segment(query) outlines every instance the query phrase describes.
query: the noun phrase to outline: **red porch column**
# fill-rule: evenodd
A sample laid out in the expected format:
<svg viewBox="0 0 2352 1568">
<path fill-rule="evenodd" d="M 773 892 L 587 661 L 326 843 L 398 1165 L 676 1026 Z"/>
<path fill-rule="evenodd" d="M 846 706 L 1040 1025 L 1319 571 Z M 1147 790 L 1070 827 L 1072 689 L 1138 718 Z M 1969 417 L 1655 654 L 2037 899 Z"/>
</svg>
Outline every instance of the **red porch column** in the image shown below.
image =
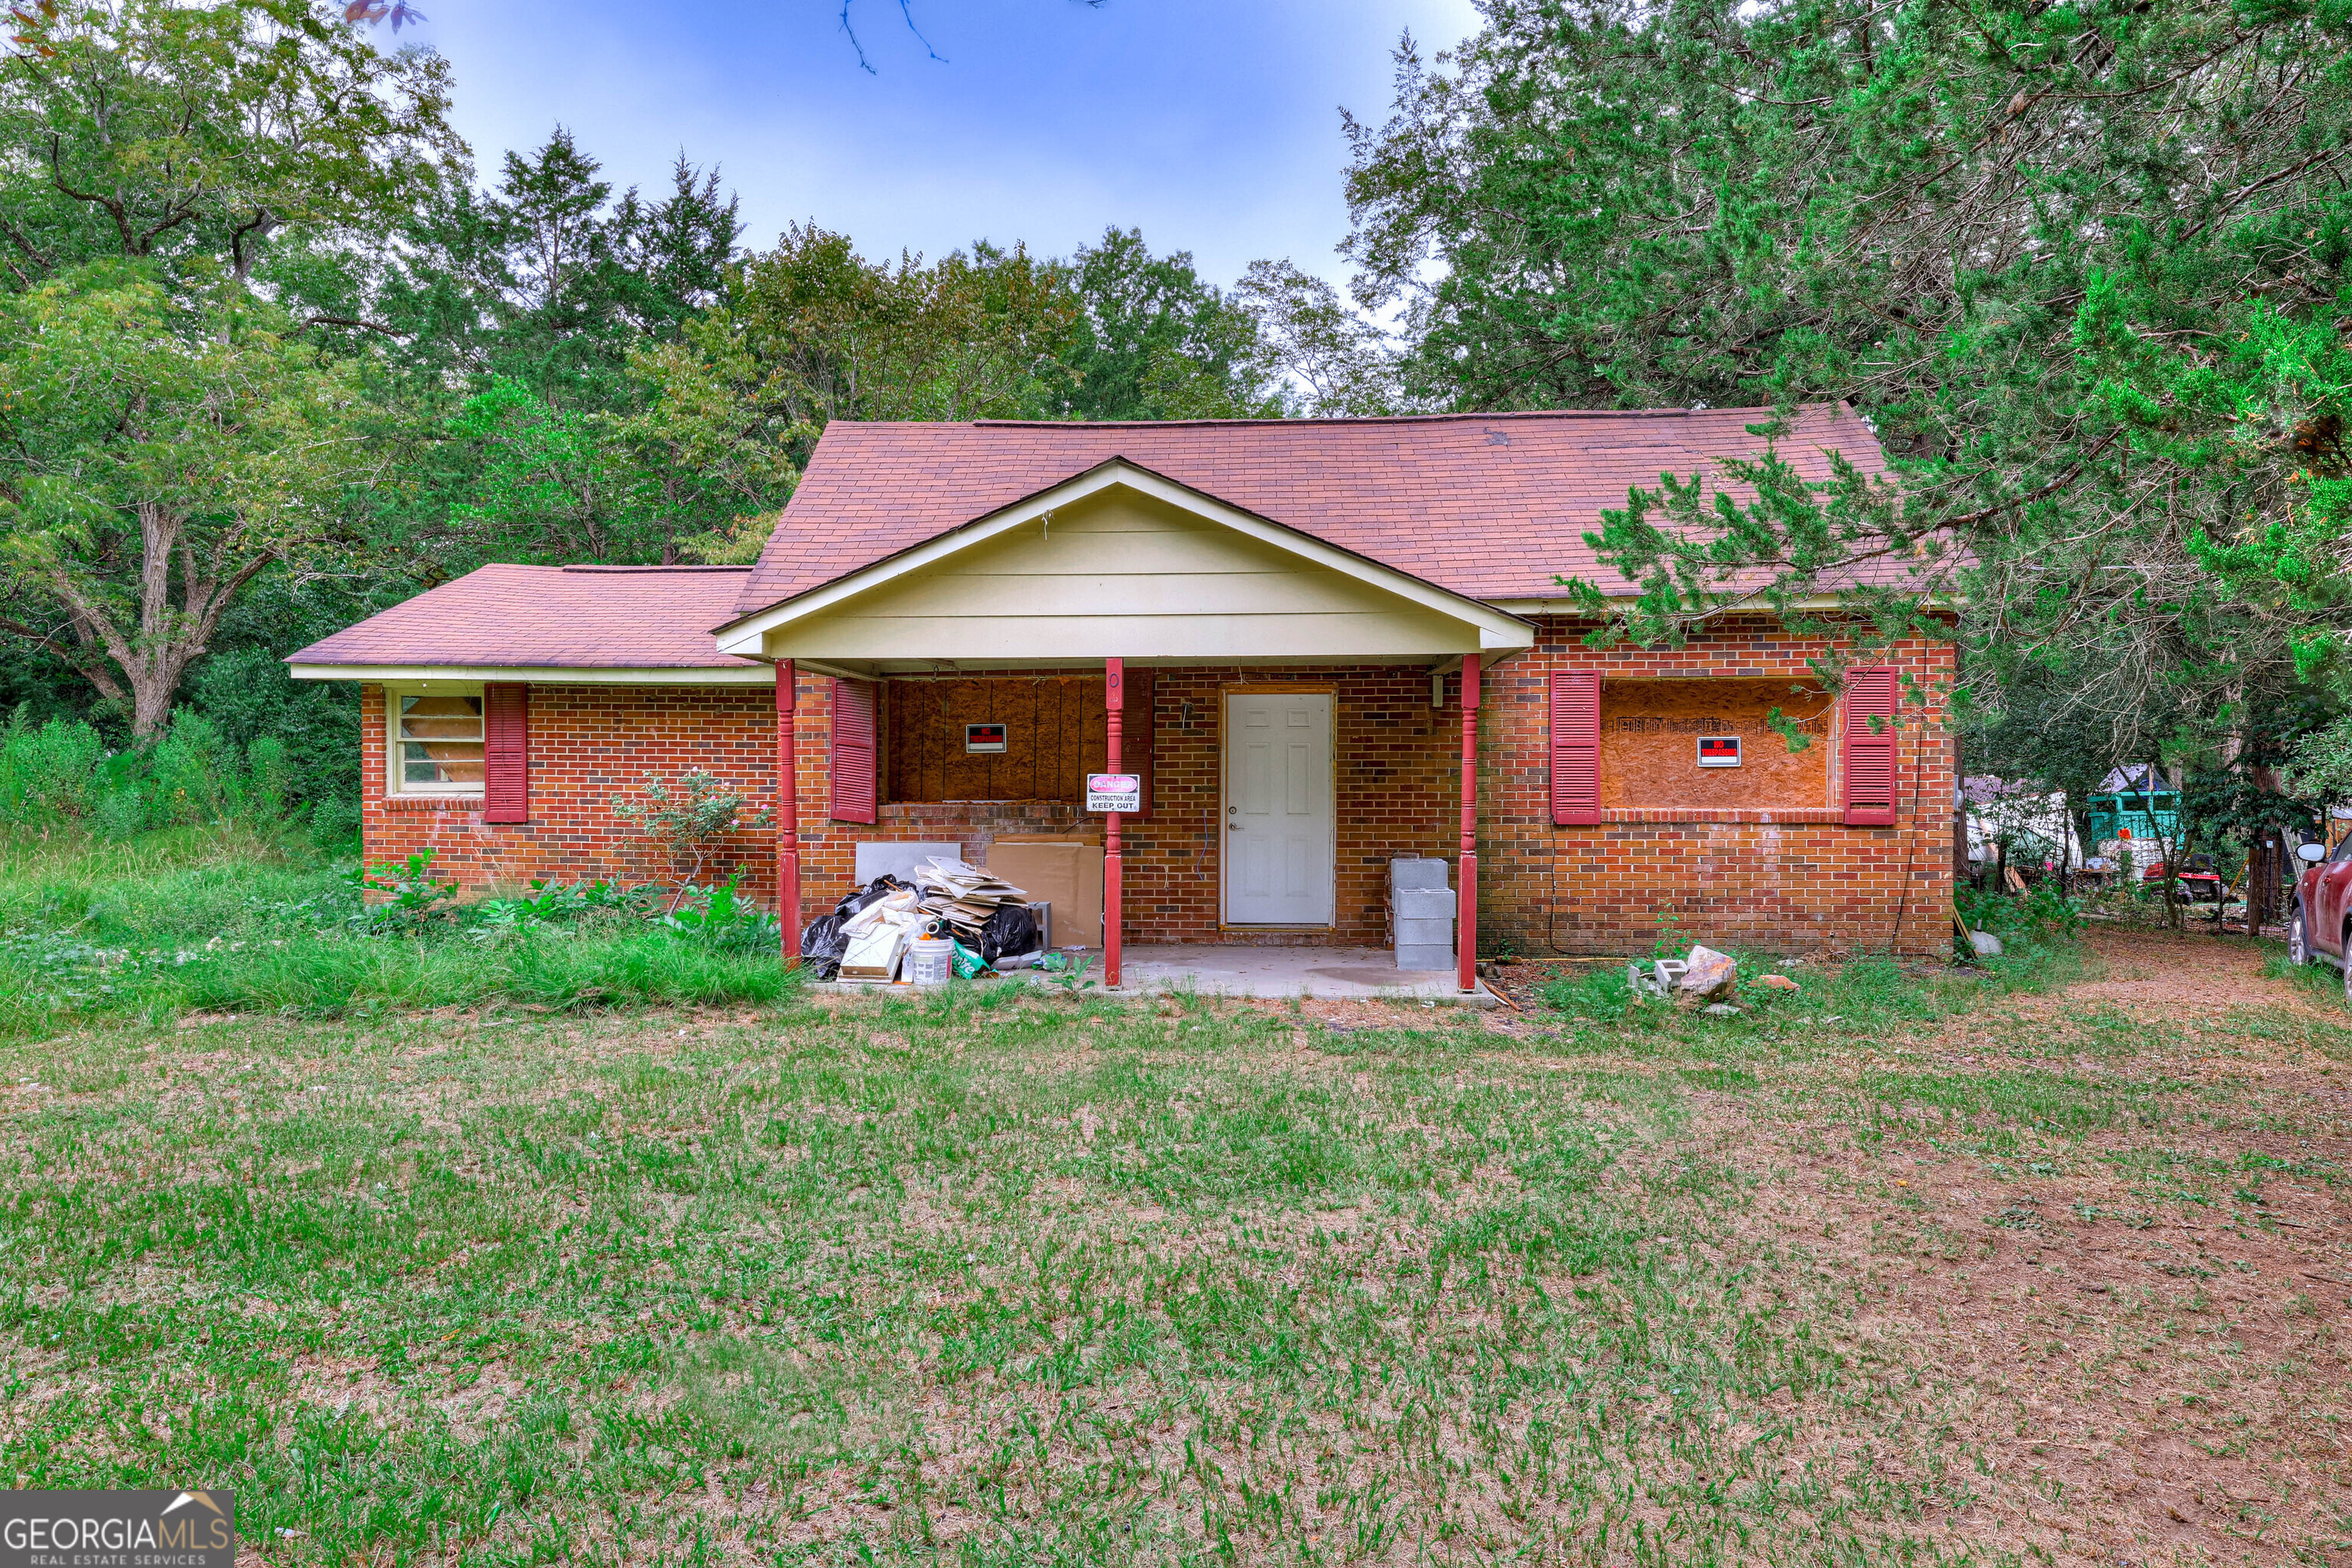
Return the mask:
<svg viewBox="0 0 2352 1568">
<path fill-rule="evenodd" d="M 1103 906 L 1106 989 L 1118 989 L 1121 983 L 1121 901 L 1122 867 L 1119 813 L 1112 812 L 1106 815 Z M 1123 727 L 1123 658 L 1106 658 L 1107 721 L 1107 770 L 1113 774 L 1121 772 Z"/>
<path fill-rule="evenodd" d="M 1477 935 L 1476 774 L 1477 716 L 1480 696 L 1480 667 L 1477 654 L 1465 656 L 1461 669 L 1462 737 L 1461 829 L 1458 885 L 1458 986 L 1464 994 L 1475 994 L 1478 987 L 1476 970 Z"/>
<path fill-rule="evenodd" d="M 798 967 L 801 922 L 801 892 L 798 841 L 796 715 L 796 668 L 793 659 L 779 659 L 775 668 L 777 799 L 775 816 L 778 889 L 782 955 L 786 967 Z"/>
</svg>

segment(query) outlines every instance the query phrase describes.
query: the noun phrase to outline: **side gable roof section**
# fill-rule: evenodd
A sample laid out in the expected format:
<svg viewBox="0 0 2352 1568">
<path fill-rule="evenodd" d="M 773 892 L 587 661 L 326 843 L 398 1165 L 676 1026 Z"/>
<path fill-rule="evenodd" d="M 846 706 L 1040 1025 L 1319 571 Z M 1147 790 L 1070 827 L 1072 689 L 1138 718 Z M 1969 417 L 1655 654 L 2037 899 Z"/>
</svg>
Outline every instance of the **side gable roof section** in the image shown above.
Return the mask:
<svg viewBox="0 0 2352 1568">
<path fill-rule="evenodd" d="M 547 566 L 489 564 L 392 607 L 286 657 L 292 676 L 303 679 L 506 679 L 539 681 L 662 684 L 755 683 L 773 679 L 767 666 L 718 651 L 705 629 L 729 611 L 748 573 L 741 567 L 646 567 Z"/>
<path fill-rule="evenodd" d="M 1759 455 L 1766 444 L 1748 428 L 1776 416 L 1770 408 L 1428 416 L 1357 419 L 1089 424 L 1070 422 L 831 423 L 733 608 L 746 617 L 1009 508 L 1114 458 L 1465 599 L 1516 608 L 1564 600 L 1559 576 L 1612 580 L 1584 539 L 1633 487 L 1656 487 L 1663 472 L 1718 482 L 1721 460 Z M 1869 474 L 1887 467 L 1874 432 L 1843 403 L 1801 406 L 1778 449 L 1805 479 L 1827 480 L 1835 451 Z"/>
<path fill-rule="evenodd" d="M 1055 484 L 823 583 L 714 628 L 721 651 L 757 657 L 766 633 L 846 604 L 895 580 L 1117 487 L 1132 490 L 1475 629 L 1477 648 L 1486 652 L 1513 652 L 1533 645 L 1534 628 L 1516 616 L 1244 509 L 1116 455 Z"/>
</svg>

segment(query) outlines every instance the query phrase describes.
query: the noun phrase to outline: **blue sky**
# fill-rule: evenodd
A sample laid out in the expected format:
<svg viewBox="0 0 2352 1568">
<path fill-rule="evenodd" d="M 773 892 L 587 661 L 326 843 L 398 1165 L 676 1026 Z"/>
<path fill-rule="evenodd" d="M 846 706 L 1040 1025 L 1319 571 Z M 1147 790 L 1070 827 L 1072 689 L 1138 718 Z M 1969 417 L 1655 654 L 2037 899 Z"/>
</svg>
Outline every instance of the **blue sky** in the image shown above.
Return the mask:
<svg viewBox="0 0 2352 1568">
<path fill-rule="evenodd" d="M 748 245 L 767 246 L 786 222 L 807 218 L 851 235 L 868 256 L 893 255 L 902 247 L 934 254 L 982 237 L 1062 255 L 1113 223 L 1140 227 L 1154 249 L 1190 248 L 1212 280 L 1228 282 L 1258 256 L 1285 256 L 1339 282 L 1346 270 L 1332 250 L 1346 232 L 1339 105 L 1378 123 L 1391 102 L 1391 47 L 1407 26 L 1429 53 L 1459 40 L 1477 22 L 1469 0 L 911 0 L 916 22 L 945 64 L 928 58 L 891 0 L 855 0 L 854 18 L 876 73 L 864 72 L 838 22 L 838 0 L 728 1 L 667 8 L 614 0 L 422 0 L 428 21 L 408 33 L 447 55 L 457 74 L 457 121 L 488 176 L 507 147 L 537 145 L 560 121 L 619 184 L 662 185 L 675 152 L 719 165 L 742 199 Z"/>
</svg>

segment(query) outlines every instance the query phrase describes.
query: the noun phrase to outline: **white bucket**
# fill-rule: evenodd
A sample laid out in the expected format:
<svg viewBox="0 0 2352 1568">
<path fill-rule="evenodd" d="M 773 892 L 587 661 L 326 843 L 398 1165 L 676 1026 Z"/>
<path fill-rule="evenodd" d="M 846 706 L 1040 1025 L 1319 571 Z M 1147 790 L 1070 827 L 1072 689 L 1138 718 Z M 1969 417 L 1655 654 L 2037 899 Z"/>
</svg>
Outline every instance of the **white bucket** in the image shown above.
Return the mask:
<svg viewBox="0 0 2352 1568">
<path fill-rule="evenodd" d="M 953 942 L 943 938 L 917 938 L 909 946 L 908 978 L 916 985 L 944 985 L 950 981 L 952 972 Z"/>
</svg>

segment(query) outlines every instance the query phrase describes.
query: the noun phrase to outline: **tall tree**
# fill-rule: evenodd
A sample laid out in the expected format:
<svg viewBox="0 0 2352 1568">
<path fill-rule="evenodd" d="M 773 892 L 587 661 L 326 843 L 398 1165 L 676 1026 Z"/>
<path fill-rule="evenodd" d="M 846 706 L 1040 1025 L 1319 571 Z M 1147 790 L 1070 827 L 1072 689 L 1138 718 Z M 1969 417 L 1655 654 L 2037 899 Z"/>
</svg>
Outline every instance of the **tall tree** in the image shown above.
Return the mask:
<svg viewBox="0 0 2352 1568">
<path fill-rule="evenodd" d="M 748 258 L 738 276 L 729 322 L 798 426 L 815 433 L 833 418 L 962 419 L 1051 416 L 1068 396 L 1076 380 L 1061 357 L 1082 309 L 1063 266 L 1033 258 L 1021 246 L 1003 250 L 983 243 L 930 262 L 906 253 L 895 264 L 868 262 L 845 237 L 809 225 L 792 226 L 773 249 Z"/>
<path fill-rule="evenodd" d="M 341 321 L 305 301 L 320 264 L 351 234 L 387 233 L 464 153 L 446 121 L 446 68 L 433 56 L 381 54 L 352 26 L 297 0 L 233 0 L 212 5 L 122 0 L 28 10 L 0 64 L 0 226 L 9 288 L 0 331 L 0 570 L 5 572 L 5 630 L 54 654 L 128 710 L 134 735 L 146 738 L 163 721 L 187 665 L 205 649 L 229 604 L 262 571 L 338 538 L 350 492 L 380 461 L 369 449 L 381 426 L 354 365 L 329 362 L 302 331 L 344 328 L 373 339 L 382 323 Z"/>
<path fill-rule="evenodd" d="M 1285 400 L 1293 411 L 1316 417 L 1363 416 L 1399 413 L 1412 405 L 1398 384 L 1396 357 L 1385 334 L 1326 281 L 1285 260 L 1261 260 L 1252 263 L 1234 296 L 1252 315 L 1272 365 L 1288 384 Z"/>
<path fill-rule="evenodd" d="M 710 561 L 751 560 L 799 475 L 790 452 L 814 443 L 814 433 L 795 423 L 786 400 L 719 313 L 689 322 L 682 340 L 632 348 L 626 368 L 636 395 L 630 407 L 585 411 L 555 407 L 522 383 L 501 376 L 466 402 L 452 428 L 480 458 L 469 492 L 454 509 L 453 523 L 499 545 L 499 553 L 557 561 L 677 561 L 683 553 Z"/>
<path fill-rule="evenodd" d="M 1688 484 L 1637 497 L 1605 531 L 1607 552 L 1648 590 L 1640 616 L 1658 633 L 1742 600 L 1741 581 L 1784 604 L 1872 573 L 1901 588 L 1877 603 L 1895 628 L 1931 595 L 1965 594 L 1977 656 L 2008 648 L 2072 673 L 2118 755 L 2137 755 L 2176 701 L 2211 727 L 2270 692 L 2337 665 L 2351 628 L 2342 541 L 2352 491 L 2340 443 L 2352 369 L 2340 338 L 2352 234 L 2352 84 L 2345 10 L 2294 1 L 2105 0 L 1878 6 L 1857 0 L 1678 0 L 1669 5 L 1493 0 L 1481 33 L 1434 68 L 1403 50 L 1395 117 L 1378 131 L 1356 124 L 1349 183 L 1363 298 L 1403 303 L 1416 348 L 1404 365 L 1412 393 L 1475 408 L 1850 401 L 1875 425 L 1900 480 L 1885 489 L 1849 474 L 1824 492 L 1772 460 L 1731 470 L 1758 498 L 1733 509 Z M 2163 671 L 2160 702 L 2134 700 L 2148 668 Z"/>
<path fill-rule="evenodd" d="M 145 263 L 173 288 L 193 288 L 224 278 L 246 285 L 269 259 L 350 231 L 381 234 L 398 223 L 463 145 L 446 125 L 447 68 L 436 55 L 379 52 L 358 31 L 297 0 L 236 0 L 204 6 L 145 0 L 50 4 L 22 9 L 0 65 L 0 265 L 15 288 L 30 289 L 56 272 L 105 258 Z"/>
<path fill-rule="evenodd" d="M 386 360 L 396 395 L 446 439 L 421 444 L 404 465 L 408 484 L 371 531 L 425 581 L 463 571 L 486 559 L 650 560 L 674 556 L 680 530 L 635 510 L 631 453 L 613 444 L 663 404 L 662 378 L 644 374 L 648 352 L 681 342 L 700 315 L 723 298 L 740 230 L 735 197 L 721 195 L 719 174 L 677 159 L 667 192 L 648 197 L 633 186 L 615 197 L 599 165 L 561 127 L 537 151 L 506 157 L 499 184 L 486 192 L 452 181 L 410 220 L 373 285 L 376 313 L 402 334 Z"/>
<path fill-rule="evenodd" d="M 289 336 L 281 311 L 236 298 L 197 312 L 176 308 L 163 287 L 119 264 L 63 274 L 28 293 L 0 300 L 0 438 L 8 455 L 0 478 L 0 560 L 15 587 L 0 627 L 52 653 L 127 711 L 134 739 L 146 739 L 162 728 L 190 663 L 206 650 L 230 603 L 267 567 L 327 546 L 335 535 L 345 489 L 375 473 L 356 374 Z"/>
<path fill-rule="evenodd" d="M 1075 418 L 1102 420 L 1265 416 L 1282 412 L 1270 355 L 1250 309 L 1199 278 L 1191 255 L 1181 250 L 1155 258 L 1138 230 L 1112 226 L 1097 245 L 1079 248 L 1070 268 L 1081 310 L 1061 356 L 1076 381 L 1063 396 L 1059 412 Z"/>
</svg>

